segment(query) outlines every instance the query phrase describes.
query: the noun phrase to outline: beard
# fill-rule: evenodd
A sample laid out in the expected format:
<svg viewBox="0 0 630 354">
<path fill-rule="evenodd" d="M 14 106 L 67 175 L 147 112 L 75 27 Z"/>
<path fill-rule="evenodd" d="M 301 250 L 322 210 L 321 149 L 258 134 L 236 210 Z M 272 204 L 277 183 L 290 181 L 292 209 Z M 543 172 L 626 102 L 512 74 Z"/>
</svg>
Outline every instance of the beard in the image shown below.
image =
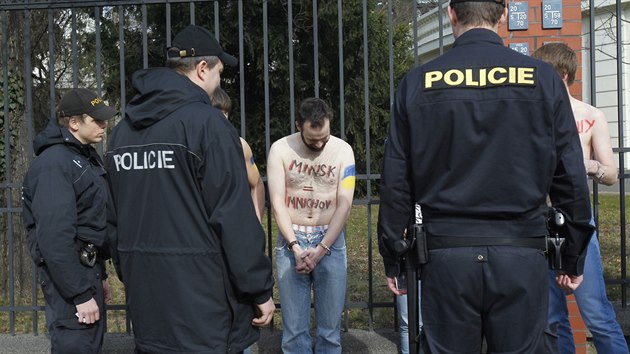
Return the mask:
<svg viewBox="0 0 630 354">
<path fill-rule="evenodd" d="M 312 151 L 317 152 L 321 152 L 325 147 L 328 141 L 328 140 L 321 145 L 321 147 L 317 147 L 311 144 L 308 144 L 305 140 L 303 134 L 303 132 L 300 132 L 300 135 L 304 145 Z"/>
</svg>

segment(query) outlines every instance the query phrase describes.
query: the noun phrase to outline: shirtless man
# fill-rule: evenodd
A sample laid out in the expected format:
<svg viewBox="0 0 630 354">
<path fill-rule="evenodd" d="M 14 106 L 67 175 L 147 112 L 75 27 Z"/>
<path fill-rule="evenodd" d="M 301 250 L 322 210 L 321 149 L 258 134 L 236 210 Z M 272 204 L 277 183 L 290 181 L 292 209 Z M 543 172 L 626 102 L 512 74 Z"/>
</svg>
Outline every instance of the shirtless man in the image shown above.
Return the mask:
<svg viewBox="0 0 630 354">
<path fill-rule="evenodd" d="M 309 97 L 301 103 L 296 122 L 297 132 L 275 142 L 271 147 L 268 158 L 267 172 L 269 193 L 273 212 L 280 232 L 276 250 L 276 262 L 283 323 L 282 353 L 311 353 L 313 348 L 310 333 L 310 294 L 312 285 L 317 326 L 315 353 L 341 353 L 340 322 L 345 300 L 346 278 L 346 259 L 345 226 L 352 204 L 355 181 L 355 163 L 352 149 L 345 141 L 330 135 L 330 121 L 334 114 L 322 99 Z"/>
<path fill-rule="evenodd" d="M 252 150 L 248 143 L 243 138 L 239 138 L 241 143 L 244 156 L 247 174 L 252 199 L 258 219 L 262 224 L 262 219 L 265 208 L 265 196 L 264 185 L 254 159 Z M 228 120 L 232 109 L 232 105 L 230 97 L 221 87 L 217 87 L 211 97 L 213 106 L 220 110 Z"/>
<path fill-rule="evenodd" d="M 606 295 L 601 258 L 597 234 L 595 232 L 589 244 L 584 267 L 584 277 L 580 287 L 575 290 L 575 296 L 581 315 L 592 335 L 597 352 L 601 354 L 628 353 L 628 348 L 622 331 L 616 320 L 614 311 Z M 606 185 L 614 185 L 618 179 L 618 172 L 614 161 L 607 121 L 602 111 L 577 99 L 570 97 L 584 156 L 584 162 L 587 174 L 597 182 Z M 550 271 L 549 315 L 548 319 L 550 327 L 557 326 L 559 352 L 563 354 L 576 352 L 569 321 L 565 294 L 555 285 L 556 275 L 554 271 Z M 574 80 L 577 69 L 577 58 L 573 50 L 563 43 L 548 43 L 536 50 L 533 56 L 553 65 L 565 83 L 567 91 Z"/>
</svg>

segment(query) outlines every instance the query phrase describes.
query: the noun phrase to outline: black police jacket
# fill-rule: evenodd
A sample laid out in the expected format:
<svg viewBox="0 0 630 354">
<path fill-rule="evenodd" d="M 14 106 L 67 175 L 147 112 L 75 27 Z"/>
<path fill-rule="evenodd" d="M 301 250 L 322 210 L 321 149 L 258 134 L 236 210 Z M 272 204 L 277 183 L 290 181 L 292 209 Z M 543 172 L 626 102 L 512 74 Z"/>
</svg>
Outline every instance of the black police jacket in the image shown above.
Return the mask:
<svg viewBox="0 0 630 354">
<path fill-rule="evenodd" d="M 529 237 L 546 235 L 547 194 L 555 207 L 567 216 L 567 239 L 562 261 L 566 272 L 577 275 L 582 274 L 585 251 L 593 230 L 589 223 L 591 215 L 587 183 L 581 147 L 566 88 L 552 66 L 505 47 L 497 34 L 487 29 L 471 29 L 456 39 L 452 49 L 440 57 L 409 72 L 400 83 L 397 92 L 382 164 L 380 194 L 381 199 L 378 228 L 380 253 L 383 257 L 387 276 L 393 277 L 398 273 L 399 267 L 394 245 L 400 239 L 414 214 L 414 202 L 420 203 L 428 237 Z"/>
<path fill-rule="evenodd" d="M 55 118 L 50 118 L 46 127 L 34 140 L 33 147 L 37 156 L 30 166 L 23 182 L 22 192 L 23 206 L 23 221 L 28 234 L 29 249 L 36 264 L 43 264 L 60 294 L 69 301 L 79 304 L 89 300 L 95 293 L 93 271 L 79 262 L 79 249 L 87 241 L 99 247 L 102 256 L 109 253 L 106 238 L 106 222 L 108 194 L 105 171 L 100 157 L 91 145 L 83 145 L 65 128 L 60 128 L 57 124 Z"/>
<path fill-rule="evenodd" d="M 134 88 L 139 92 L 127 107 L 125 117 L 113 130 L 109 139 L 105 161 L 110 178 L 111 189 L 116 216 L 114 220 L 120 269 L 127 293 L 127 302 L 134 326 L 136 344 L 144 351 L 161 353 L 184 352 L 207 353 L 225 353 L 240 352 L 257 340 L 259 333 L 250 323 L 254 316 L 254 303 L 263 303 L 271 297 L 273 284 L 270 259 L 265 255 L 265 234 L 256 216 L 249 189 L 242 150 L 237 132 L 221 112 L 213 107 L 207 93 L 186 77 L 166 67 L 137 71 L 133 77 Z"/>
</svg>

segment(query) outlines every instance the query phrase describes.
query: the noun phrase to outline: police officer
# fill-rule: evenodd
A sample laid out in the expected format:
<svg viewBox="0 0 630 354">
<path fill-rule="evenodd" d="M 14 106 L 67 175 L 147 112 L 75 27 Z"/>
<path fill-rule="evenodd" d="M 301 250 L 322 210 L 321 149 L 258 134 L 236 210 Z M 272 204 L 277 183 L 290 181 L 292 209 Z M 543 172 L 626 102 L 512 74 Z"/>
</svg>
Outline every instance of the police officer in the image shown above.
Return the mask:
<svg viewBox="0 0 630 354">
<path fill-rule="evenodd" d="M 271 321 L 275 307 L 272 297 L 273 281 L 271 262 L 264 252 L 265 238 L 264 231 L 256 216 L 249 189 L 241 145 L 237 132 L 220 111 L 212 106 L 211 96 L 219 85 L 224 65 L 236 67 L 237 59 L 224 51 L 212 33 L 203 27 L 190 25 L 176 35 L 168 52 L 167 66 L 136 71 L 133 76 L 133 84 L 138 93 L 127 105 L 125 117 L 112 131 L 105 160 L 116 214 L 114 239 L 117 245 L 113 258 L 118 259 L 132 319 L 137 353 L 240 353 L 259 338 L 258 329 Z"/>
<path fill-rule="evenodd" d="M 118 112 L 104 103 L 101 97 L 87 89 L 79 88 L 70 91 L 64 95 L 58 108 L 58 118 L 49 120 L 47 127 L 35 139 L 33 145 L 37 157 L 32 163 L 25 177 L 22 190 L 24 223 L 28 234 L 28 242 L 31 254 L 37 266 L 46 305 L 46 322 L 51 341 L 51 353 L 99 353 L 102 345 L 104 329 L 103 320 L 105 303 L 109 292 L 103 260 L 110 255 L 106 238 L 106 211 L 108 192 L 102 160 L 91 144 L 102 142 L 108 120 L 114 117 Z"/>
<path fill-rule="evenodd" d="M 480 352 L 485 337 L 488 352 L 547 353 L 551 339 L 546 327 L 548 282 L 546 254 L 546 195 L 566 217 L 566 241 L 562 250 L 559 283 L 567 292 L 576 288 L 581 281 L 585 251 L 591 234 L 589 197 L 580 144 L 567 93 L 563 83 L 552 67 L 506 48 L 497 33 L 499 23 L 504 23 L 508 13 L 502 0 L 451 0 L 448 12 L 455 38 L 453 48 L 442 56 L 411 71 L 399 84 L 382 166 L 381 205 L 379 215 L 379 246 L 389 283 L 400 273 L 400 243 L 416 202 L 421 205 L 426 233 L 418 235 L 418 242 L 428 248 L 428 262 L 421 267 L 423 336 L 420 344 L 425 353 L 449 353 Z"/>
</svg>

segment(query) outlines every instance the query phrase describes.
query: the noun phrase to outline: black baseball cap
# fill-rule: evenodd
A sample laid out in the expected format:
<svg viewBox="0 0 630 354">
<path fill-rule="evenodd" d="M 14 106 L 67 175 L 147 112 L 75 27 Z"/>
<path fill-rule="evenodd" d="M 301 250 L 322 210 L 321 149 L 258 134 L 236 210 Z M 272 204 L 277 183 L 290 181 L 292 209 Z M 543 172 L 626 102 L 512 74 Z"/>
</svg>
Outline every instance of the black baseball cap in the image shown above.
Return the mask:
<svg viewBox="0 0 630 354">
<path fill-rule="evenodd" d="M 168 48 L 167 55 L 169 58 L 176 57 L 180 57 L 217 56 L 225 65 L 232 66 L 236 66 L 238 61 L 235 57 L 223 51 L 223 50 L 213 33 L 202 27 L 193 25 L 189 25 L 176 35 L 172 42 L 172 46 Z"/>
<path fill-rule="evenodd" d="M 460 3 L 467 2 L 491 2 L 505 6 L 505 0 L 450 0 L 450 4 Z"/>
<path fill-rule="evenodd" d="M 66 93 L 62 98 L 58 108 L 58 113 L 60 117 L 65 117 L 86 114 L 97 120 L 105 121 L 110 119 L 117 115 L 118 111 L 105 104 L 102 98 L 92 91 L 84 88 L 76 88 Z"/>
</svg>

